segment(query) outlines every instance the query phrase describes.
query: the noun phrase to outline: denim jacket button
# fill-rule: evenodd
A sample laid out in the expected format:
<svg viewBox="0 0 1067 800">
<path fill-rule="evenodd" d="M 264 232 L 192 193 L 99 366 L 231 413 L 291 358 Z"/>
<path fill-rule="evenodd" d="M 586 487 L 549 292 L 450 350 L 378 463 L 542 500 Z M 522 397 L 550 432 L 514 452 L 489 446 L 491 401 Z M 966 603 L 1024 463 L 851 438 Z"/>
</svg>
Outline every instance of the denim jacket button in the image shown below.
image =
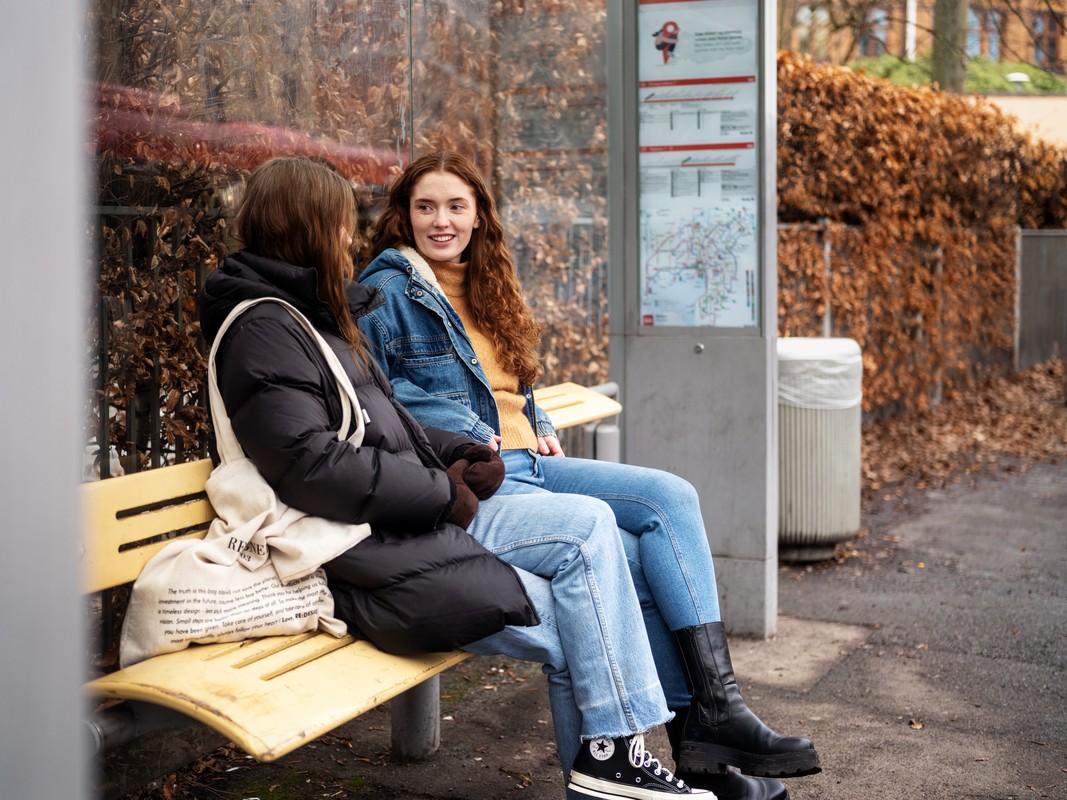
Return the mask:
<svg viewBox="0 0 1067 800">
<path fill-rule="evenodd" d="M 423 296 L 423 291 L 420 290 L 416 292 L 416 296 L 419 297 Z"/>
<path fill-rule="evenodd" d="M 477 364 L 478 362 L 477 358 L 471 358 L 470 360 L 472 364 Z"/>
</svg>

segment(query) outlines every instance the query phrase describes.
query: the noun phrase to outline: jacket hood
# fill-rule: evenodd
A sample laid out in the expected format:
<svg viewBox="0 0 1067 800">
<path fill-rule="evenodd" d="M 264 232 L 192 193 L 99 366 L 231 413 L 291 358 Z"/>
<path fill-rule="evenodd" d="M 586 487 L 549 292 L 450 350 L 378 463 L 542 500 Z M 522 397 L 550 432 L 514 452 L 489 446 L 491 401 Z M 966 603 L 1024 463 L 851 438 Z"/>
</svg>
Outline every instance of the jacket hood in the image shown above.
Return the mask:
<svg viewBox="0 0 1067 800">
<path fill-rule="evenodd" d="M 203 334 L 208 342 L 212 341 L 229 312 L 239 303 L 245 300 L 266 297 L 282 299 L 294 305 L 318 328 L 338 334 L 338 326 L 330 309 L 318 296 L 318 271 L 314 268 L 299 267 L 285 262 L 256 255 L 245 250 L 227 257 L 222 266 L 212 272 L 204 283 L 198 305 Z M 376 289 L 351 282 L 346 290 L 351 311 L 356 319 L 384 302 Z"/>
</svg>

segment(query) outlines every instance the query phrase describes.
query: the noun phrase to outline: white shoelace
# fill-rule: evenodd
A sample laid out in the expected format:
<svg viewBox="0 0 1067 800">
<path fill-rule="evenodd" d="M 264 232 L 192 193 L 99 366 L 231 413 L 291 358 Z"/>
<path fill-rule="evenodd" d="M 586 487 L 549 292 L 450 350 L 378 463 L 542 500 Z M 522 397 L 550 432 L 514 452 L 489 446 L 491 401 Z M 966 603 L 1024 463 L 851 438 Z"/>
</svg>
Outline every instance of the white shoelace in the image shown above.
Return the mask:
<svg viewBox="0 0 1067 800">
<path fill-rule="evenodd" d="M 661 762 L 645 749 L 644 734 L 636 734 L 630 740 L 628 757 L 630 764 L 636 768 L 643 768 L 654 767 L 653 771 L 656 776 L 665 775 L 665 780 L 669 783 L 675 783 L 680 788 L 685 788 L 685 783 L 680 779 L 676 779 L 672 772 L 660 763 Z"/>
</svg>

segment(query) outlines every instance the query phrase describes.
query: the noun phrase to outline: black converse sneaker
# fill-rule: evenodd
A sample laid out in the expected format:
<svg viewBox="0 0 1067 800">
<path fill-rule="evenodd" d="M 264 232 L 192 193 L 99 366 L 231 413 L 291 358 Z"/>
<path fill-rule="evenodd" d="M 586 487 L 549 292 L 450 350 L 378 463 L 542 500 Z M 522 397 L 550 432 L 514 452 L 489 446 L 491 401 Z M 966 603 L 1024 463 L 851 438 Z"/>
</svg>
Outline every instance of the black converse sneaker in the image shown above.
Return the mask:
<svg viewBox="0 0 1067 800">
<path fill-rule="evenodd" d="M 569 789 L 590 797 L 607 799 L 624 798 L 635 800 L 655 800 L 668 797 L 697 795 L 704 796 L 705 800 L 715 800 L 715 795 L 710 791 L 693 789 L 675 776 L 645 749 L 643 734 L 631 737 L 611 739 L 600 738 L 584 742 L 571 770 Z"/>
</svg>

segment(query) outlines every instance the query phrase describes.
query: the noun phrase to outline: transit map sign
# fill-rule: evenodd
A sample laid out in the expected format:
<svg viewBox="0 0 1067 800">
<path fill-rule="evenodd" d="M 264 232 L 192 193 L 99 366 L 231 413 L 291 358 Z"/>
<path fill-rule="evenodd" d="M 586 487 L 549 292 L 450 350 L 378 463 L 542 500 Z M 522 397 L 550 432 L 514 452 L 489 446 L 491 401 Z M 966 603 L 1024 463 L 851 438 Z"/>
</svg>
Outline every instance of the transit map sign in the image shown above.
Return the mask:
<svg viewBox="0 0 1067 800">
<path fill-rule="evenodd" d="M 638 126 L 640 198 L 640 327 L 756 328 L 760 323 L 759 180 L 759 35 L 758 4 L 749 0 L 640 0 L 638 20 Z"/>
</svg>

